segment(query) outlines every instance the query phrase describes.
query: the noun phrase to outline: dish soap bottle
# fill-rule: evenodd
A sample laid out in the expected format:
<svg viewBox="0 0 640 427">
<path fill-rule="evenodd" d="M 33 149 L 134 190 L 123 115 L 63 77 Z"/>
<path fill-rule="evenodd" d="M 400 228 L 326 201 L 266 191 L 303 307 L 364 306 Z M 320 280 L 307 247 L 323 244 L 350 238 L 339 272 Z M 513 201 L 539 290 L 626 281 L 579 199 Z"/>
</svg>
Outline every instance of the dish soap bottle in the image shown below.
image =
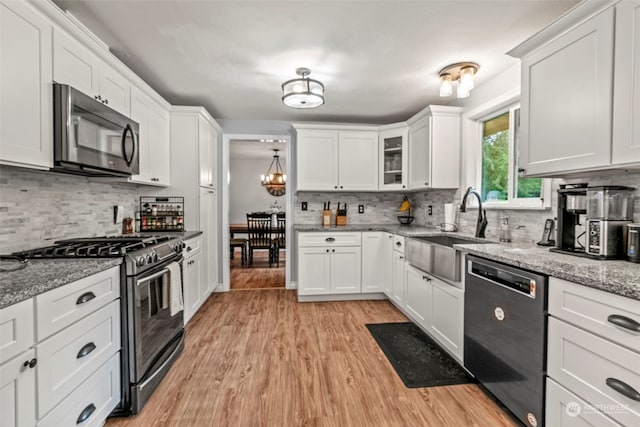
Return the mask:
<svg viewBox="0 0 640 427">
<path fill-rule="evenodd" d="M 504 217 L 500 217 L 501 222 L 500 233 L 500 239 L 499 237 L 500 242 L 511 242 L 511 231 L 509 225 L 509 217 L 505 216 Z"/>
</svg>

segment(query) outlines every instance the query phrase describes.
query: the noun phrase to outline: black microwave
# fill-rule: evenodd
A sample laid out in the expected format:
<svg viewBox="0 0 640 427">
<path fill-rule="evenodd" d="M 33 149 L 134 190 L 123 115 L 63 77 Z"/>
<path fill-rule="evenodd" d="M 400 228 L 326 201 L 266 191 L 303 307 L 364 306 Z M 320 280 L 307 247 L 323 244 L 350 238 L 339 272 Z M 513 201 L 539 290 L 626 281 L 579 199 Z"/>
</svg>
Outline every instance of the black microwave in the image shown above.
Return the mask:
<svg viewBox="0 0 640 427">
<path fill-rule="evenodd" d="M 88 96 L 68 85 L 53 83 L 54 110 L 54 171 L 91 176 L 115 176 L 126 177 L 139 173 L 139 124 L 95 99 Z"/>
</svg>

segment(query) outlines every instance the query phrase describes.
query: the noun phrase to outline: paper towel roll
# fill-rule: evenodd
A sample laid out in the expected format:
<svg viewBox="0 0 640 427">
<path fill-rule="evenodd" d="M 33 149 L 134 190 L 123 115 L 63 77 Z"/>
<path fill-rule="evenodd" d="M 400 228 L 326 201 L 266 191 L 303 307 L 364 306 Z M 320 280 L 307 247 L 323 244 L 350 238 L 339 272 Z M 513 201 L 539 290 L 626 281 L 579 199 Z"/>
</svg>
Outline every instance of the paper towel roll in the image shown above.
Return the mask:
<svg viewBox="0 0 640 427">
<path fill-rule="evenodd" d="M 455 231 L 455 222 L 456 222 L 454 205 L 450 203 L 446 203 L 444 206 L 444 231 Z"/>
</svg>

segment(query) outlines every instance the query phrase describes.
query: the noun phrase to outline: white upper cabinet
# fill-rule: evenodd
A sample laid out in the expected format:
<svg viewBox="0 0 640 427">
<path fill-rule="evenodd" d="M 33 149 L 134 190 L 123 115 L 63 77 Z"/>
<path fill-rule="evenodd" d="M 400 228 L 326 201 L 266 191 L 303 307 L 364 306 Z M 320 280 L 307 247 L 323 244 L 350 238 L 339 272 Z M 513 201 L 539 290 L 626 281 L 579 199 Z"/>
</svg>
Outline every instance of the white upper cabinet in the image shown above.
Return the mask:
<svg viewBox="0 0 640 427">
<path fill-rule="evenodd" d="M 136 87 L 131 88 L 131 118 L 139 124 L 139 149 L 140 173 L 130 178 L 131 182 L 153 185 L 166 186 L 170 185 L 170 121 L 169 112 Z"/>
<path fill-rule="evenodd" d="M 387 128 L 379 130 L 379 181 L 378 186 L 380 190 L 402 190 L 407 188 L 408 171 L 408 128 L 404 123 L 399 127 Z"/>
<path fill-rule="evenodd" d="M 461 149 L 460 126 L 460 116 L 462 109 L 458 107 L 434 106 L 429 106 L 409 120 L 408 159 L 408 188 L 413 190 L 428 188 L 458 188 L 460 184 L 460 155 Z"/>
<path fill-rule="evenodd" d="M 362 126 L 351 129 L 347 127 L 339 129 L 328 126 L 320 126 L 316 129 L 301 129 L 298 124 L 293 126 L 297 129 L 296 148 L 297 190 L 306 191 L 374 191 L 378 190 L 378 131 Z"/>
<path fill-rule="evenodd" d="M 2 0 L 0 7 L 0 163 L 18 166 L 48 169 L 53 166 L 52 118 L 52 65 L 51 40 L 52 24 L 28 3 Z"/>
<path fill-rule="evenodd" d="M 216 189 L 217 180 L 217 160 L 218 138 L 218 132 L 214 125 L 206 117 L 201 117 L 199 121 L 199 137 L 198 141 L 199 159 L 199 166 L 200 186 Z"/>
<path fill-rule="evenodd" d="M 296 143 L 297 161 L 296 165 L 297 173 L 297 190 L 315 191 L 332 190 L 337 189 L 338 183 L 338 170 L 337 166 L 338 146 L 338 132 L 329 130 L 299 130 L 297 133 Z"/>
<path fill-rule="evenodd" d="M 562 176 L 577 172 L 624 168 L 640 166 L 640 5 L 640 0 L 620 1 L 582 2 L 566 15 L 510 52 L 511 56 L 522 58 L 522 78 L 520 144 L 519 150 L 521 171 L 525 176 Z"/>
<path fill-rule="evenodd" d="M 614 86 L 613 125 L 612 163 L 617 164 L 636 163 L 640 162 L 640 0 L 621 2 L 616 8 L 615 63 Z"/>
<path fill-rule="evenodd" d="M 127 116 L 130 116 L 130 97 L 131 85 L 127 79 L 102 60 L 88 48 L 62 30 L 56 28 L 54 31 L 53 44 L 54 55 L 53 80 L 59 83 L 68 84 L 119 112 Z"/>
<path fill-rule="evenodd" d="M 378 189 L 378 131 L 339 131 L 338 156 L 338 183 L 339 190 L 354 191 L 374 191 Z"/>
<path fill-rule="evenodd" d="M 612 8 L 594 17 L 522 59 L 522 87 L 520 163 L 524 169 L 524 174 L 532 176 L 558 172 L 591 168 L 607 165 L 611 160 L 609 143 L 604 143 L 611 140 L 611 106 L 612 101 L 614 13 Z"/>
</svg>

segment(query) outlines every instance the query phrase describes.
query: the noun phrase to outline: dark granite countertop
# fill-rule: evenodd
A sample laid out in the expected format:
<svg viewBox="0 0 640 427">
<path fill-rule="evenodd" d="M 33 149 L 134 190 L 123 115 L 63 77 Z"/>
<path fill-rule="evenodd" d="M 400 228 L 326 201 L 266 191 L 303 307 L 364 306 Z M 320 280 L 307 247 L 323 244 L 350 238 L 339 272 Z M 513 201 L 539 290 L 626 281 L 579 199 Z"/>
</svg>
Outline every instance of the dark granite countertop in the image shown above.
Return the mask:
<svg viewBox="0 0 640 427">
<path fill-rule="evenodd" d="M 103 258 L 99 259 L 34 259 L 29 261 L 26 267 L 20 270 L 8 272 L 0 272 L 0 308 L 14 304 L 50 290 L 70 283 L 116 266 L 122 264 L 122 258 Z M 6 261 L 2 261 L 3 268 L 9 268 L 16 263 Z"/>
<path fill-rule="evenodd" d="M 622 260 L 598 260 L 582 257 L 551 252 L 546 248 L 535 245 L 519 243 L 501 243 L 499 244 L 474 244 L 454 245 L 454 247 L 468 253 L 521 268 L 545 274 L 576 283 L 638 300 L 640 300 L 640 264 L 633 263 Z"/>
<path fill-rule="evenodd" d="M 530 270 L 634 299 L 640 300 L 640 264 L 623 261 L 599 260 L 551 252 L 546 248 L 538 246 L 534 244 L 493 242 L 486 239 L 478 239 L 480 243 L 454 245 L 454 247 L 468 253 L 521 268 Z M 408 226 L 395 224 L 351 224 L 344 226 L 336 226 L 324 227 L 320 225 L 294 225 L 294 231 L 384 231 L 409 237 L 413 236 L 446 235 L 473 238 L 472 236 L 456 233 L 445 233 L 433 228 L 412 225 Z"/>
</svg>

